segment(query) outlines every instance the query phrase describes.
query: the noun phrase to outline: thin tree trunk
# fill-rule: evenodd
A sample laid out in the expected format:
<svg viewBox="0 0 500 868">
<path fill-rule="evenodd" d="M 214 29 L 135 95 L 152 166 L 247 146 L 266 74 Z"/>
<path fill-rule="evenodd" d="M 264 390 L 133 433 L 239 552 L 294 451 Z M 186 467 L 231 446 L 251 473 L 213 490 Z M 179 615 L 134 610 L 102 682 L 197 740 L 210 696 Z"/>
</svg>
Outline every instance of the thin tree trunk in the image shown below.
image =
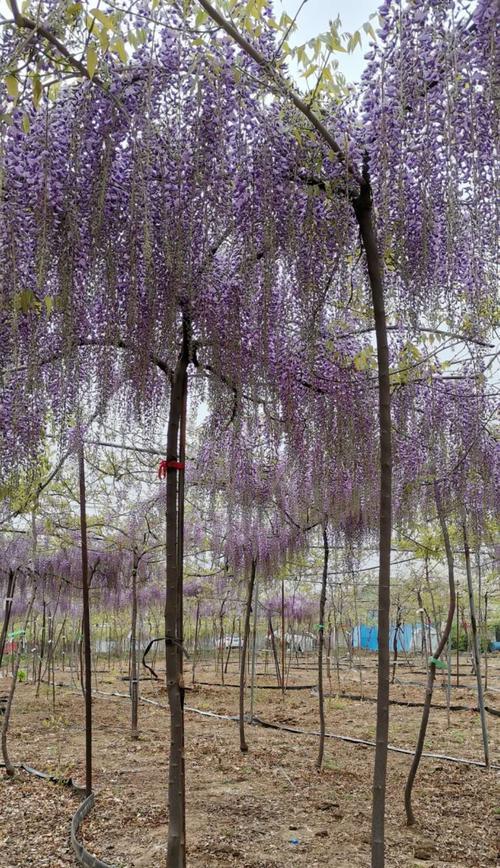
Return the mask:
<svg viewBox="0 0 500 868">
<path fill-rule="evenodd" d="M 225 599 L 224 599 L 221 606 L 219 613 L 219 641 L 218 654 L 221 672 L 221 682 L 224 686 L 224 671 L 225 659 L 224 636 L 224 613 Z"/>
<path fill-rule="evenodd" d="M 85 669 L 83 678 L 85 701 L 85 761 L 86 769 L 85 780 L 86 796 L 89 797 L 92 793 L 92 681 L 91 658 L 90 614 L 89 593 L 89 577 L 86 506 L 85 465 L 83 444 L 81 444 L 78 455 L 79 463 L 79 487 L 82 581 L 83 613 L 83 633 L 84 665 Z"/>
<path fill-rule="evenodd" d="M 252 560 L 250 577 L 248 582 L 247 597 L 245 612 L 245 617 L 242 648 L 241 653 L 240 673 L 239 696 L 239 725 L 240 747 L 240 752 L 248 752 L 248 746 L 245 738 L 244 715 L 244 706 L 246 675 L 246 662 L 248 643 L 250 631 L 250 620 L 252 603 L 256 573 L 256 561 Z"/>
<path fill-rule="evenodd" d="M 438 619 L 434 596 L 431 585 L 430 581 L 429 572 L 429 559 L 427 554 L 425 557 L 425 575 L 426 583 L 430 598 L 431 602 L 434 624 L 438 640 L 440 639 L 441 627 Z M 432 646 L 431 648 L 431 654 L 432 652 Z"/>
<path fill-rule="evenodd" d="M 6 775 L 13 778 L 15 774 L 15 770 L 10 760 L 7 745 L 7 738 L 10 719 L 14 696 L 18 678 L 18 674 L 22 651 L 22 642 L 19 642 L 15 657 L 15 661 L 12 674 L 12 678 L 6 707 L 4 712 L 1 735 L 1 747 L 3 759 L 5 765 Z M 24 627 L 24 634 L 27 630 L 36 594 L 36 585 L 33 590 L 25 620 Z"/>
<path fill-rule="evenodd" d="M 445 647 L 451 632 L 456 602 L 456 597 L 454 573 L 454 563 L 450 540 L 438 485 L 435 481 L 434 486 L 436 506 L 445 547 L 448 569 L 449 595 L 449 606 L 446 624 L 435 653 L 429 660 L 428 673 L 425 698 L 420 729 L 415 752 L 405 789 L 405 808 L 408 826 L 415 824 L 415 818 L 412 807 L 412 791 L 415 778 L 423 751 L 425 738 L 431 705 L 436 668 L 436 662 L 440 657 Z"/>
<path fill-rule="evenodd" d="M 170 712 L 170 748 L 168 794 L 169 816 L 167 855 L 167 868 L 185 868 L 185 785 L 184 762 L 184 687 L 182 675 L 182 640 L 180 602 L 182 594 L 182 572 L 180 568 L 178 474 L 185 472 L 178 455 L 179 431 L 187 387 L 187 369 L 189 362 L 189 325 L 184 315 L 183 320 L 183 338 L 182 347 L 172 379 L 167 440 L 166 487 L 166 585 L 165 624 L 166 668 L 167 689 Z"/>
<path fill-rule="evenodd" d="M 38 670 L 37 677 L 36 698 L 38 698 L 40 689 L 42 672 L 42 667 L 44 659 L 45 653 L 46 627 L 46 602 L 43 598 L 43 613 L 42 617 L 41 640 L 41 644 L 40 649 Z M 45 589 L 44 594 L 45 596 Z"/>
<path fill-rule="evenodd" d="M 320 734 L 318 753 L 316 763 L 316 768 L 320 770 L 322 768 L 324 752 L 326 725 L 325 721 L 324 700 L 323 673 L 324 626 L 328 571 L 329 551 L 327 528 L 326 522 L 322 529 L 324 558 L 323 559 L 323 568 L 319 612 L 318 643 L 318 691 Z"/>
<path fill-rule="evenodd" d="M 484 650 L 485 672 L 484 690 L 487 691 L 488 687 L 488 647 L 489 643 L 488 638 L 487 618 L 488 614 L 488 592 L 485 592 L 484 597 L 484 623 L 483 627 L 484 637 Z"/>
<path fill-rule="evenodd" d="M 281 662 L 282 684 L 282 693 L 285 694 L 286 685 L 285 681 L 286 657 L 285 630 L 285 603 L 284 580 L 283 578 L 281 581 Z"/>
<path fill-rule="evenodd" d="M 475 670 L 477 685 L 478 704 L 480 713 L 485 764 L 488 767 L 490 763 L 489 754 L 489 743 L 484 698 L 483 687 L 481 675 L 480 652 L 475 608 L 469 545 L 468 540 L 466 524 L 464 520 L 463 527 L 464 549 L 471 621 L 472 641 L 472 649 L 475 666 Z"/>
<path fill-rule="evenodd" d="M 354 203 L 355 211 L 364 247 L 372 297 L 378 365 L 378 388 L 380 443 L 380 490 L 378 620 L 378 668 L 376 740 L 373 785 L 372 820 L 372 868 L 383 868 L 385 861 L 384 850 L 385 828 L 385 806 L 389 721 L 389 691 L 390 669 L 389 635 L 390 607 L 390 566 L 392 531 L 392 449 L 390 371 L 383 279 L 383 268 L 379 251 L 372 209 L 372 195 L 367 164 L 365 166 L 360 194 Z"/>
<path fill-rule="evenodd" d="M 278 686 L 281 686 L 281 676 L 279 662 L 276 647 L 275 636 L 272 621 L 271 615 L 269 615 L 269 631 L 271 639 L 271 644 L 275 666 L 277 681 Z"/>
<path fill-rule="evenodd" d="M 194 642 L 193 657 L 192 668 L 192 684 L 195 685 L 195 671 L 197 659 L 198 648 L 199 626 L 199 618 L 200 602 L 201 601 L 197 600 L 196 613 L 195 631 Z"/>
<path fill-rule="evenodd" d="M 419 608 L 419 612 L 421 624 L 421 637 L 422 653 L 424 657 L 425 664 L 427 667 L 427 658 L 431 652 L 431 648 L 428 655 L 427 651 L 427 641 L 424 616 L 424 611 L 422 596 L 419 588 L 417 591 L 417 599 Z"/>
<path fill-rule="evenodd" d="M 2 632 L 0 636 L 0 669 L 1 669 L 8 630 L 9 626 L 16 580 L 16 574 L 15 570 L 10 569 L 9 572 L 6 597 L 4 603 L 4 616 L 2 628 Z"/>
<path fill-rule="evenodd" d="M 253 630 L 252 653 L 251 684 L 250 715 L 250 722 L 253 723 L 254 713 L 254 704 L 255 682 L 256 674 L 257 630 L 258 606 L 258 578 L 257 576 L 255 581 L 254 602 L 254 611 Z"/>
<path fill-rule="evenodd" d="M 393 641 L 393 665 L 391 683 L 394 684 L 395 677 L 397 665 L 398 653 L 398 634 L 401 624 L 401 614 L 402 616 L 401 607 L 399 600 L 397 604 L 396 617 L 396 621 L 394 634 Z"/>
<path fill-rule="evenodd" d="M 447 643 L 447 670 L 446 693 L 447 723 L 447 728 L 451 727 L 450 726 L 450 716 L 451 694 L 451 648 L 450 637 Z"/>
<path fill-rule="evenodd" d="M 224 673 L 228 673 L 228 667 L 232 649 L 233 644 L 233 640 L 235 635 L 236 617 L 234 615 L 233 618 L 231 630 L 231 634 L 230 643 L 224 667 Z"/>
<path fill-rule="evenodd" d="M 334 636 L 335 658 L 336 665 L 337 685 L 337 695 L 339 695 L 341 690 L 340 673 L 340 662 L 339 658 L 340 654 L 339 643 L 338 630 L 337 615 L 337 611 L 335 602 L 333 600 L 334 631 Z"/>
<path fill-rule="evenodd" d="M 137 575 L 139 563 L 137 552 L 134 548 L 133 556 L 132 575 L 132 602 L 131 625 L 131 642 L 130 649 L 131 655 L 130 678 L 131 712 L 131 735 L 132 739 L 137 740 L 139 736 L 138 729 L 138 702 L 139 698 L 138 687 L 137 631 Z"/>
</svg>

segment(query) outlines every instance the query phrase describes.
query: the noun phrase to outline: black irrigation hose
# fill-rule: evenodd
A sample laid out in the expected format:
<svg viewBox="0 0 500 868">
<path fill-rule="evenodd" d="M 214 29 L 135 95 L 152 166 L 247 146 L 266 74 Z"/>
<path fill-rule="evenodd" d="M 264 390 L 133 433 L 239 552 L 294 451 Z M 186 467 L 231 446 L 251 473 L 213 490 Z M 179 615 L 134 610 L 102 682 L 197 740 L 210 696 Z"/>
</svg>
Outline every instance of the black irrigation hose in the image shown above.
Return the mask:
<svg viewBox="0 0 500 868">
<path fill-rule="evenodd" d="M 92 792 L 80 805 L 72 818 L 71 827 L 71 844 L 78 862 L 87 868 L 114 868 L 114 866 L 99 859 L 90 854 L 83 845 L 78 841 L 77 836 L 82 823 L 94 806 L 95 802 L 95 797 Z"/>
<path fill-rule="evenodd" d="M 365 696 L 341 692 L 339 693 L 331 693 L 325 694 L 325 697 L 331 698 L 346 699 L 354 701 L 360 701 L 377 702 L 376 698 L 371 696 Z M 420 708 L 424 707 L 424 703 L 418 701 L 389 699 L 389 704 L 398 706 Z M 458 704 L 450 704 L 449 711 L 467 711 L 480 712 L 479 706 L 469 706 Z M 494 716 L 500 717 L 500 711 L 489 706 L 485 706 L 485 711 Z M 447 710 L 448 706 L 441 704 L 432 703 L 432 709 Z"/>
<path fill-rule="evenodd" d="M 69 788 L 76 794 L 80 795 L 85 794 L 86 791 L 84 787 L 79 786 L 70 778 L 60 778 L 40 771 L 23 763 L 15 765 L 14 768 L 20 769 L 31 775 L 47 780 L 55 784 L 59 784 Z M 0 768 L 4 768 L 6 767 L 4 762 L 0 762 Z"/>
<path fill-rule="evenodd" d="M 254 715 L 253 722 L 265 728 L 310 736 L 319 737 L 319 731 L 310 731 L 278 724 L 267 722 L 255 716 Z M 488 768 L 484 762 L 476 760 L 451 756 L 428 752 L 423 752 L 422 757 L 441 760 L 458 764 L 469 765 L 481 768 Z M 375 742 L 356 738 L 329 733 L 325 733 L 325 737 L 370 747 L 377 747 Z M 388 745 L 388 751 L 414 756 L 414 750 Z M 491 769 L 500 770 L 500 764 L 495 764 L 491 763 L 489 767 Z"/>
<path fill-rule="evenodd" d="M 73 778 L 61 778 L 42 772 L 22 763 L 19 767 L 30 774 L 49 781 L 55 784 L 60 784 L 70 788 L 74 793 L 81 794 L 85 794 L 86 791 L 84 787 L 81 787 L 74 783 Z"/>
<path fill-rule="evenodd" d="M 194 686 L 224 687 L 240 689 L 238 684 L 226 683 L 225 684 L 208 682 L 196 681 Z M 315 684 L 309 684 L 307 685 L 286 685 L 286 691 L 295 690 L 311 690 L 318 686 Z M 261 690 L 265 689 L 274 690 L 282 690 L 281 685 L 265 685 L 255 683 L 255 689 Z"/>
<path fill-rule="evenodd" d="M 150 650 L 153 645 L 158 642 L 165 641 L 165 637 L 160 637 L 156 638 L 153 638 L 148 644 L 143 654 L 142 661 L 142 665 L 150 672 L 153 679 L 158 680 L 158 675 L 151 666 L 146 663 L 146 657 Z"/>
<path fill-rule="evenodd" d="M 308 736 L 319 737 L 319 731 L 310 731 L 278 724 L 271 723 L 254 716 L 251 722 L 264 727 Z M 486 768 L 484 762 L 476 760 L 428 752 L 424 752 L 422 756 L 426 758 L 437 759 L 454 763 L 482 768 Z M 239 722 L 239 716 L 235 715 L 220 714 L 215 712 L 202 710 L 186 705 L 183 710 L 203 716 L 235 722 Z M 375 742 L 331 733 L 325 733 L 325 737 L 355 744 L 360 744 L 369 747 L 376 747 Z M 388 751 L 413 756 L 414 750 L 388 745 Z M 93 691 L 94 694 L 129 699 L 129 695 L 116 692 L 110 693 L 103 691 Z M 168 710 L 168 706 L 159 702 L 141 697 L 138 701 Z M 490 768 L 500 771 L 500 764 L 491 763 Z"/>
<path fill-rule="evenodd" d="M 71 844 L 78 862 L 86 868 L 114 868 L 114 866 L 101 860 L 89 853 L 83 845 L 78 841 L 77 837 L 81 824 L 94 806 L 95 802 L 95 797 L 93 793 L 81 802 L 81 803 L 72 818 L 70 832 Z M 59 778 L 33 768 L 23 763 L 15 768 L 21 768 L 27 773 L 55 784 L 60 784 L 70 788 L 73 793 L 80 795 L 85 795 L 85 788 L 79 786 L 70 778 Z M 1 762 L 0 767 L 5 767 L 5 763 Z"/>
</svg>

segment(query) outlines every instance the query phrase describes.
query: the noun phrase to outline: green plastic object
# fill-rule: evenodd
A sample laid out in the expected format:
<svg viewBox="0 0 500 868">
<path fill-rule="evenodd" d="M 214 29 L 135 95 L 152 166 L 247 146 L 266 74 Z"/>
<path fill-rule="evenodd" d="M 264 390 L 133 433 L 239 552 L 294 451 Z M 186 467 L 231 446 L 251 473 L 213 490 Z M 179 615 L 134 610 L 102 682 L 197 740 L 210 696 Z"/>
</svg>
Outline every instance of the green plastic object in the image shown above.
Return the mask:
<svg viewBox="0 0 500 868">
<path fill-rule="evenodd" d="M 22 636 L 24 636 L 26 630 L 20 629 L 9 634 L 9 639 L 13 639 L 18 638 Z"/>
<path fill-rule="evenodd" d="M 437 669 L 447 670 L 448 668 L 447 664 L 441 660 L 437 658 L 433 657 L 429 657 L 428 660 L 429 664 L 433 663 Z"/>
</svg>

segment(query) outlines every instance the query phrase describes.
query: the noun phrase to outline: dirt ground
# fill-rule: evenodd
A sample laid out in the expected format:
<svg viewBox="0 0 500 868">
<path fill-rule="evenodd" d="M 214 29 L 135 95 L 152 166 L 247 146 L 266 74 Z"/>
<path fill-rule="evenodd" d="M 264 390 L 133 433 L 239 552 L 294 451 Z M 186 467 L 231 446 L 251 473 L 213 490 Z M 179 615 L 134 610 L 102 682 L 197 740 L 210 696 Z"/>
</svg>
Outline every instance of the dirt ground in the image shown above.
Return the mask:
<svg viewBox="0 0 500 868">
<path fill-rule="evenodd" d="M 248 754 L 240 754 L 236 723 L 186 711 L 187 832 L 189 868 L 270 868 L 330 866 L 337 868 L 367 868 L 370 863 L 370 818 L 373 747 L 328 738 L 322 773 L 314 770 L 318 736 L 247 726 Z M 128 686 L 119 673 L 102 670 L 97 675 L 98 692 L 94 699 L 94 761 L 96 805 L 83 827 L 83 842 L 91 852 L 117 868 L 153 868 L 164 865 L 167 824 L 166 792 L 168 735 L 168 711 L 162 707 L 140 703 L 140 741 L 130 740 Z M 423 758 L 414 791 L 414 807 L 418 823 L 412 830 L 405 826 L 402 796 L 411 756 L 389 753 L 387 808 L 387 868 L 414 868 L 421 866 L 467 868 L 499 865 L 500 802 L 497 772 L 434 758 Z M 69 841 L 69 825 L 79 799 L 68 790 L 19 771 L 13 782 L 2 777 L 0 784 L 0 868 L 76 866 Z M 57 686 L 55 712 L 50 691 L 44 685 L 37 700 L 33 684 L 18 684 L 9 740 L 11 761 L 83 782 L 83 700 L 67 673 L 56 672 Z M 375 726 L 375 671 L 372 660 L 365 660 L 361 672 L 343 667 L 339 685 L 333 672 L 326 711 L 328 732 L 373 741 Z M 482 760 L 480 716 L 472 710 L 452 711 L 449 728 L 445 709 L 432 709 L 425 750 L 457 757 Z M 273 683 L 271 674 L 259 673 L 255 695 L 255 713 L 264 720 L 311 731 L 318 729 L 317 697 L 310 688 L 282 693 L 262 686 Z M 186 694 L 189 708 L 233 715 L 237 712 L 238 691 L 230 686 L 197 686 Z M 391 705 L 390 745 L 412 749 L 415 744 L 421 708 Z M 417 664 L 413 670 L 401 665 L 390 697 L 402 701 L 422 701 L 424 675 Z M 500 660 L 491 663 L 488 705 L 500 708 Z M 500 718 L 488 715 L 492 762 L 500 764 Z M 166 706 L 166 695 L 162 682 L 141 681 L 141 695 Z M 467 672 L 466 685 L 452 690 L 453 703 L 474 706 L 473 678 Z M 290 670 L 290 684 L 307 685 L 316 681 L 312 660 L 310 667 Z M 216 682 L 213 662 L 197 669 L 197 681 Z M 236 660 L 225 678 L 229 684 L 237 684 Z M 440 682 L 435 691 L 435 703 L 444 704 L 445 694 Z M 341 692 L 365 696 L 362 701 L 347 698 Z M 0 693 L 5 693 L 8 681 L 2 680 Z"/>
</svg>

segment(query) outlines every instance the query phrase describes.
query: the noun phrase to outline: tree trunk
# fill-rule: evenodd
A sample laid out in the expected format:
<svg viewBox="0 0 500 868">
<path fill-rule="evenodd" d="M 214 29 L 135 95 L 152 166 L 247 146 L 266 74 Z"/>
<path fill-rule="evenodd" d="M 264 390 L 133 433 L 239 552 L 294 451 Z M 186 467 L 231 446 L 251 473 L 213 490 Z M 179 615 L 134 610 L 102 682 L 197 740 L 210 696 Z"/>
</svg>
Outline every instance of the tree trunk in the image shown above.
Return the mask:
<svg viewBox="0 0 500 868">
<path fill-rule="evenodd" d="M 139 736 L 138 729 L 138 704 L 139 696 L 137 646 L 137 574 L 139 563 L 137 552 L 134 548 L 133 556 L 132 575 L 132 602 L 131 625 L 131 639 L 130 650 L 131 656 L 130 679 L 131 711 L 131 735 L 132 739 L 137 740 Z"/>
<path fill-rule="evenodd" d="M 285 694 L 286 684 L 285 678 L 286 672 L 286 654 L 285 631 L 285 603 L 284 582 L 284 578 L 281 581 L 281 663 L 282 685 L 282 693 Z"/>
<path fill-rule="evenodd" d="M 472 649 L 475 666 L 475 671 L 477 683 L 478 704 L 480 713 L 485 764 L 488 767 L 490 763 L 489 754 L 489 743 L 482 680 L 481 676 L 480 653 L 479 641 L 475 609 L 469 546 L 465 520 L 463 526 L 464 550 L 471 620 L 472 642 Z"/>
<path fill-rule="evenodd" d="M 14 593 L 16 580 L 16 571 L 11 569 L 9 571 L 7 587 L 7 591 L 4 608 L 4 617 L 0 639 L 0 668 L 1 670 L 6 641 L 10 620 Z"/>
<path fill-rule="evenodd" d="M 488 592 L 485 592 L 484 597 L 484 615 L 483 630 L 484 652 L 485 670 L 484 689 L 486 693 L 488 686 L 488 646 L 489 646 L 487 621 L 488 613 Z"/>
<path fill-rule="evenodd" d="M 90 615 L 89 592 L 89 577 L 87 533 L 85 472 L 84 450 L 82 443 L 79 449 L 79 489 L 80 511 L 81 554 L 82 574 L 83 622 L 84 676 L 81 681 L 84 685 L 85 703 L 85 753 L 86 775 L 85 779 L 86 797 L 92 795 L 92 682 L 91 659 Z"/>
<path fill-rule="evenodd" d="M 436 663 L 439 659 L 448 641 L 452 628 L 456 602 L 456 597 L 454 573 L 454 560 L 438 485 L 435 481 L 434 487 L 437 511 L 445 547 L 448 569 L 449 593 L 449 604 L 447 620 L 437 648 L 435 654 L 429 658 L 428 673 L 424 705 L 420 729 L 415 752 L 405 789 L 405 808 L 407 820 L 407 825 L 414 825 L 415 819 L 411 802 L 413 785 L 423 751 L 426 732 L 430 711 L 436 668 Z"/>
<path fill-rule="evenodd" d="M 434 624 L 438 640 L 440 639 L 441 630 L 440 623 L 438 619 L 434 596 L 431 585 L 430 581 L 429 572 L 429 559 L 427 554 L 425 557 L 425 575 L 426 583 L 430 598 L 431 602 Z M 431 647 L 430 653 L 432 653 L 432 642 Z"/>
<path fill-rule="evenodd" d="M 228 673 L 228 667 L 235 635 L 236 618 L 234 615 L 232 623 L 230 643 L 224 667 L 224 673 Z"/>
<path fill-rule="evenodd" d="M 182 349 L 172 377 L 167 442 L 166 489 L 166 586 L 165 621 L 166 673 L 167 689 L 170 712 L 170 748 L 168 794 L 169 816 L 167 855 L 167 868 L 185 868 L 185 786 L 184 763 L 184 687 L 182 675 L 182 639 L 180 603 L 182 595 L 182 574 L 180 559 L 180 520 L 178 490 L 178 473 L 183 474 L 184 470 L 178 455 L 179 432 L 187 388 L 187 369 L 189 362 L 189 324 L 184 316 Z"/>
<path fill-rule="evenodd" d="M 427 659 L 429 655 L 432 651 L 432 649 L 429 649 L 429 654 L 427 652 L 427 641 L 424 616 L 424 611 L 422 596 L 419 588 L 417 591 L 417 599 L 419 608 L 419 612 L 421 625 L 421 648 L 425 663 L 427 667 Z"/>
<path fill-rule="evenodd" d="M 7 737 L 10 718 L 17 681 L 22 651 L 22 642 L 19 643 L 16 653 L 12 675 L 12 679 L 6 707 L 4 713 L 1 735 L 1 746 L 3 759 L 5 764 L 6 774 L 9 777 L 13 777 L 16 772 L 9 758 L 7 746 Z M 36 594 L 36 585 L 33 590 L 24 624 L 24 634 L 27 630 Z"/>
<path fill-rule="evenodd" d="M 43 598 L 43 613 L 42 618 L 41 639 L 41 643 L 39 657 L 39 661 L 37 677 L 36 698 L 38 698 L 40 689 L 42 673 L 42 667 L 45 655 L 46 629 L 46 602 Z M 44 594 L 45 596 L 45 589 Z"/>
<path fill-rule="evenodd" d="M 271 644 L 275 666 L 277 681 L 278 686 L 281 686 L 281 676 L 279 662 L 277 654 L 275 638 L 271 615 L 269 615 L 269 632 L 271 639 Z"/>
<path fill-rule="evenodd" d="M 252 648 L 251 684 L 250 715 L 250 722 L 253 723 L 254 711 L 254 699 L 255 689 L 256 669 L 257 637 L 258 600 L 258 577 L 255 581 L 254 602 L 254 616 L 253 625 Z"/>
<path fill-rule="evenodd" d="M 251 572 L 248 584 L 243 637 L 243 641 L 241 653 L 239 695 L 239 720 L 240 752 L 248 752 L 248 746 L 245 739 L 244 716 L 244 698 L 246 678 L 246 662 L 247 652 L 250 630 L 250 620 L 252 603 L 256 573 L 256 561 L 252 559 Z"/>
<path fill-rule="evenodd" d="M 401 608 L 399 601 L 398 600 L 397 606 L 396 617 L 396 621 L 394 634 L 393 641 L 393 667 L 392 672 L 391 683 L 394 684 L 396 671 L 397 667 L 398 651 L 398 635 L 401 624 L 402 613 Z"/>
<path fill-rule="evenodd" d="M 322 530 L 324 558 L 323 563 L 322 583 L 321 587 L 319 613 L 318 642 L 318 696 L 319 708 L 320 736 L 316 768 L 321 771 L 323 762 L 326 726 L 325 724 L 323 673 L 324 626 L 327 585 L 329 553 L 328 537 L 327 532 L 327 524 L 325 523 Z"/>
<path fill-rule="evenodd" d="M 378 668 L 376 741 L 373 784 L 372 821 L 372 868 L 384 868 L 385 806 L 389 712 L 390 653 L 389 647 L 390 591 L 390 565 L 392 530 L 392 449 L 390 371 L 383 280 L 383 270 L 372 213 L 372 197 L 367 164 L 365 164 L 360 196 L 353 202 L 365 253 L 372 298 L 378 363 L 378 388 L 380 443 L 380 502 L 379 525 L 379 577 L 378 600 Z"/>
<path fill-rule="evenodd" d="M 195 671 L 197 659 L 198 647 L 199 625 L 199 619 L 200 601 L 197 599 L 196 612 L 195 630 L 194 643 L 193 655 L 192 670 L 192 684 L 195 685 Z"/>
</svg>

